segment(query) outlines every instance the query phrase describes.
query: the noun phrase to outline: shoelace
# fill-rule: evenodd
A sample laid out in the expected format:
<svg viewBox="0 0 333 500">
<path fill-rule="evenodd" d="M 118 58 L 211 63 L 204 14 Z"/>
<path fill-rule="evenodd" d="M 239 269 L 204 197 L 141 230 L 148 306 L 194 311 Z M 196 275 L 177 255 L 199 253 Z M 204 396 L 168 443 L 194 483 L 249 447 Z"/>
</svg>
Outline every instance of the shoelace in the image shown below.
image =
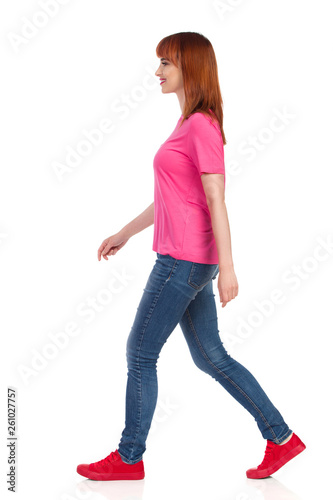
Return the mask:
<svg viewBox="0 0 333 500">
<path fill-rule="evenodd" d="M 272 442 L 268 440 L 267 443 L 264 458 L 260 466 L 263 466 L 265 463 L 269 461 L 270 457 L 271 454 L 275 446 L 276 445 Z"/>
<path fill-rule="evenodd" d="M 115 452 L 111 452 L 107 457 L 95 463 L 95 465 L 101 466 L 104 467 L 108 465 L 112 462 L 118 459 L 118 458 Z"/>
</svg>

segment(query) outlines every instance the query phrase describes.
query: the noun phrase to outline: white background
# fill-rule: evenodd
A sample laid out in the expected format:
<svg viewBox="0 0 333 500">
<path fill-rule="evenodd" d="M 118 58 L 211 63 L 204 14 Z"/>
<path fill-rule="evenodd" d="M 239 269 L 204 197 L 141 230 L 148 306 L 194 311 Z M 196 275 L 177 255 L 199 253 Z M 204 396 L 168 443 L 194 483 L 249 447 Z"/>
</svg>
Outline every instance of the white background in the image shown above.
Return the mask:
<svg viewBox="0 0 333 500">
<path fill-rule="evenodd" d="M 7 386 L 17 388 L 17 499 L 57 499 L 197 499 L 205 497 L 218 500 L 329 498 L 330 494 L 331 400 L 332 294 L 333 251 L 328 242 L 332 241 L 332 131 L 331 20 L 328 2 L 251 0 L 247 1 L 130 1 L 122 2 L 65 0 L 53 16 L 44 14 L 44 24 L 23 40 L 29 23 L 41 24 L 44 1 L 18 1 L 1 3 L 1 167 L 0 198 L 1 353 L 1 489 L 7 492 Z M 170 135 L 181 113 L 176 94 L 162 94 L 158 78 L 153 76 L 159 62 L 154 49 L 163 36 L 182 31 L 199 31 L 212 42 L 217 58 L 225 118 L 226 200 L 231 230 L 233 256 L 240 295 L 222 310 L 214 281 L 221 338 L 229 352 L 253 373 L 294 432 L 307 444 L 306 450 L 267 480 L 248 480 L 244 471 L 261 463 L 266 445 L 252 416 L 217 383 L 195 367 L 178 325 L 163 349 L 158 364 L 159 396 L 144 458 L 146 477 L 143 481 L 93 482 L 76 474 L 76 465 L 100 460 L 116 449 L 124 426 L 127 371 L 124 347 L 147 279 L 157 255 L 152 251 L 153 226 L 134 236 L 116 256 L 98 261 L 96 252 L 102 241 L 140 214 L 153 200 L 153 157 L 162 142 Z M 73 169 L 59 177 L 53 164 L 65 163 L 68 147 L 74 148 L 107 117 L 115 126 Z M 284 303 L 273 305 L 268 317 L 260 313 L 259 303 L 270 301 L 273 290 L 279 288 Z M 44 366 L 23 376 L 22 369 L 31 370 L 37 352 L 44 357 Z M 61 332 L 68 345 L 57 349 L 50 336 Z M 89 316 L 80 314 L 94 297 L 99 309 Z M 77 325 L 76 336 L 63 334 L 71 322 Z M 239 331 L 241 321 L 253 325 L 246 336 Z M 113 278 L 117 290 L 105 295 Z M 281 130 L 272 130 L 273 118 L 284 115 L 274 122 Z M 257 147 L 245 145 L 255 139 Z M 118 275 L 128 276 L 122 283 Z"/>
</svg>

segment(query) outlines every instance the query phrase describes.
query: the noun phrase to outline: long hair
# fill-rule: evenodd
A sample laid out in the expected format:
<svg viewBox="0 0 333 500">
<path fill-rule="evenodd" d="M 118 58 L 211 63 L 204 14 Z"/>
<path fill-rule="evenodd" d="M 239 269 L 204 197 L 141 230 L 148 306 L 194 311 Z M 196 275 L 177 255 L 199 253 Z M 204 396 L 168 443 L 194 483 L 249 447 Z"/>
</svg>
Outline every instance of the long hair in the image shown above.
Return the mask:
<svg viewBox="0 0 333 500">
<path fill-rule="evenodd" d="M 199 33 L 193 32 L 180 32 L 168 36 L 162 39 L 158 44 L 156 48 L 156 55 L 160 58 L 165 58 L 169 60 L 176 66 L 181 68 L 183 79 L 185 98 L 185 102 L 181 124 L 191 115 L 196 112 L 200 112 L 216 120 L 219 124 L 224 145 L 227 143 L 223 128 L 223 102 L 219 83 L 217 62 L 214 50 L 211 43 L 206 37 Z M 215 117 L 211 115 L 210 108 L 213 112 Z"/>
</svg>

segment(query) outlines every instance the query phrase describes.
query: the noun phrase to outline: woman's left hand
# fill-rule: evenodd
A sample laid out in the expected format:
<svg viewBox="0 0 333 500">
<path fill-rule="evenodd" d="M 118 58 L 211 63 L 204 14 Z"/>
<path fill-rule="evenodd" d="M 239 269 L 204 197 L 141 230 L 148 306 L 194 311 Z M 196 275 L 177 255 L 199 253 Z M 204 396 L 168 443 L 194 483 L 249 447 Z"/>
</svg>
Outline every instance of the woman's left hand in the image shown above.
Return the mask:
<svg viewBox="0 0 333 500">
<path fill-rule="evenodd" d="M 220 266 L 218 280 L 218 284 L 217 284 L 220 297 L 220 302 L 222 302 L 222 308 L 225 307 L 228 302 L 233 299 L 238 295 L 238 282 L 233 267 L 228 267 L 224 268 Z"/>
</svg>

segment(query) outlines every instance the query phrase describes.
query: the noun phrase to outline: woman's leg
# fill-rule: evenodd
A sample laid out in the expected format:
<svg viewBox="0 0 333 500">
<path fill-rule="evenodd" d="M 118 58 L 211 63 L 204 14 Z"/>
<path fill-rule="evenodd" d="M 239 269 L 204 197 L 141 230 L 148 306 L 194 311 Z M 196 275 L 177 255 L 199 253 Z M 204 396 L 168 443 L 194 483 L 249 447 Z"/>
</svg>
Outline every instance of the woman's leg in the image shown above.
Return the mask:
<svg viewBox="0 0 333 500">
<path fill-rule="evenodd" d="M 292 432 L 277 409 L 272 403 L 256 379 L 245 367 L 230 356 L 224 347 L 219 335 L 216 305 L 213 290 L 212 279 L 197 295 L 195 299 L 189 303 L 180 322 L 180 325 L 195 363 L 200 369 L 210 375 L 216 380 L 246 409 L 250 412 L 256 421 L 263 438 L 278 444 L 285 440 Z"/>
<path fill-rule="evenodd" d="M 170 335 L 179 322 L 188 306 L 202 288 L 216 273 L 218 266 L 214 265 L 198 264 L 183 260 L 177 260 L 170 256 L 157 254 L 158 257 L 148 279 L 128 338 L 126 351 L 128 368 L 126 394 L 126 420 L 125 425 L 118 448 L 119 453 L 124 462 L 134 464 L 142 459 L 142 455 L 146 449 L 145 443 L 151 424 L 157 401 L 158 390 L 156 366 L 160 351 Z"/>
</svg>

